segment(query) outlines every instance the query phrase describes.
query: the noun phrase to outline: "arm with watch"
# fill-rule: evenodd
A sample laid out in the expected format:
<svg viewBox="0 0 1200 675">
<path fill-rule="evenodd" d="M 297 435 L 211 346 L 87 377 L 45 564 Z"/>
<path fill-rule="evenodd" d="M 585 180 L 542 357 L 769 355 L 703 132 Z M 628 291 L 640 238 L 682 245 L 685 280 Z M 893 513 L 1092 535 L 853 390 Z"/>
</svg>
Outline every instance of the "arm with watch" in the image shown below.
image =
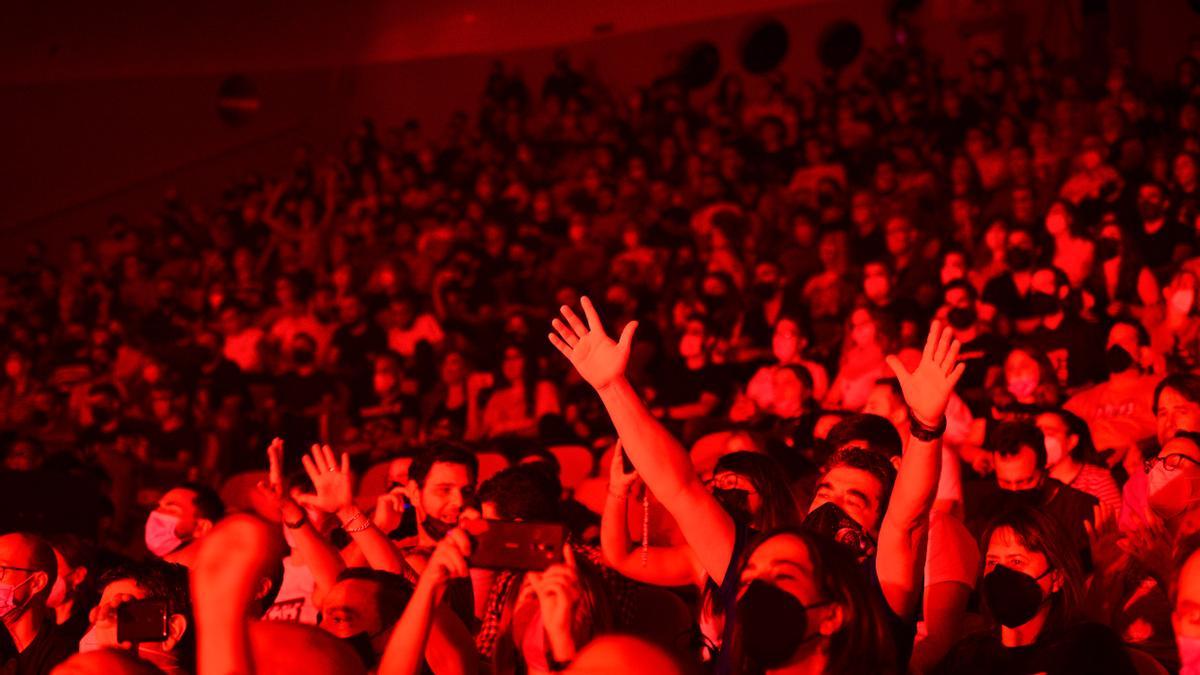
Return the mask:
<svg viewBox="0 0 1200 675">
<path fill-rule="evenodd" d="M 880 529 L 876 562 L 876 571 L 885 599 L 893 612 L 902 617 L 912 617 L 922 596 L 923 554 L 928 534 L 928 518 L 936 494 L 941 462 L 941 439 L 946 427 L 945 411 L 955 386 L 966 368 L 957 359 L 960 347 L 950 328 L 935 320 L 931 326 L 921 359 L 914 371 L 909 372 L 896 356 L 889 356 L 886 361 L 897 377 L 909 408 L 911 439 L 905 449 L 892 492 Z"/>
</svg>

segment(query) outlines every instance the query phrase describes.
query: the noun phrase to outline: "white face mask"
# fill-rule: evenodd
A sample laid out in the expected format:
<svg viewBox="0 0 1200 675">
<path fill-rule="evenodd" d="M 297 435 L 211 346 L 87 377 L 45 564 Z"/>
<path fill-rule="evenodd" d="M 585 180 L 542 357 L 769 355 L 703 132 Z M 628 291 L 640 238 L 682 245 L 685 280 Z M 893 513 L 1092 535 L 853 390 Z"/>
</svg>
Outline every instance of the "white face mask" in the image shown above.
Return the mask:
<svg viewBox="0 0 1200 675">
<path fill-rule="evenodd" d="M 1047 468 L 1052 467 L 1059 463 L 1064 458 L 1064 445 L 1061 439 L 1056 436 L 1046 436 L 1044 440 L 1047 457 Z"/>
<path fill-rule="evenodd" d="M 1192 309 L 1195 298 L 1195 291 L 1192 289 L 1180 289 L 1171 294 L 1170 299 L 1170 303 L 1173 310 L 1179 314 L 1188 314 Z"/>
<path fill-rule="evenodd" d="M 183 544 L 183 540 L 176 534 L 176 529 L 180 521 L 179 517 L 157 511 L 153 511 L 148 518 L 145 529 L 145 542 L 147 549 L 157 557 L 162 558 L 176 550 Z"/>
<path fill-rule="evenodd" d="M 17 584 L 0 584 L 0 618 L 4 618 L 21 610 L 27 605 L 29 598 L 19 603 L 16 601 L 16 590 L 31 581 L 33 577 L 32 574 L 23 581 Z"/>
<path fill-rule="evenodd" d="M 66 601 L 67 587 L 64 577 L 60 574 L 56 578 L 46 602 L 47 608 L 57 608 Z"/>
<path fill-rule="evenodd" d="M 1177 634 L 1176 641 L 1181 664 L 1180 675 L 1200 675 L 1200 638 L 1181 636 Z"/>
<path fill-rule="evenodd" d="M 1162 462 L 1156 462 L 1147 476 L 1148 503 L 1152 510 L 1161 518 L 1165 520 L 1176 517 L 1200 500 L 1200 472 L 1182 466 L 1174 470 L 1168 470 Z"/>
<path fill-rule="evenodd" d="M 679 352 L 682 358 L 692 358 L 701 355 L 703 348 L 703 338 L 698 335 L 685 335 L 680 339 Z"/>
</svg>

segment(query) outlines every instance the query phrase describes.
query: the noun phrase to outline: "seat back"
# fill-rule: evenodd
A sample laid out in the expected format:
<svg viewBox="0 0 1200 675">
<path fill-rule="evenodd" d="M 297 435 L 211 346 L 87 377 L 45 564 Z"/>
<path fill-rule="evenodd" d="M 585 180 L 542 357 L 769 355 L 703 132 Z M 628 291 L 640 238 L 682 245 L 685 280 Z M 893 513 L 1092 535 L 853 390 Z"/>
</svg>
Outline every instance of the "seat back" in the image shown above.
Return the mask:
<svg viewBox="0 0 1200 675">
<path fill-rule="evenodd" d="M 587 447 L 580 445 L 561 445 L 548 448 L 549 452 L 556 458 L 560 466 L 560 479 L 564 488 L 573 489 L 577 487 L 592 474 L 595 462 L 592 453 Z"/>
</svg>

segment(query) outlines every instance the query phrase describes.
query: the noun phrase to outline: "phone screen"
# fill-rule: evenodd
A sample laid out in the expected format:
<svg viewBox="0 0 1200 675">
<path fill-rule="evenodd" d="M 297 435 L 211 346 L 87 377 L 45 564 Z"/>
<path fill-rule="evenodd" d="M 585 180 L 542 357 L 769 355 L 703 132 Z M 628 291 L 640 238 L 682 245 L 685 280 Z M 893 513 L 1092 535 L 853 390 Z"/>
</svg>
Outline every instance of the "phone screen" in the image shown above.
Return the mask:
<svg viewBox="0 0 1200 675">
<path fill-rule="evenodd" d="M 161 642 L 169 636 L 167 604 L 162 600 L 137 600 L 122 604 L 117 609 L 117 642 Z"/>
<path fill-rule="evenodd" d="M 475 567 L 493 569 L 528 570 L 540 571 L 555 563 L 563 562 L 562 548 L 565 542 L 565 529 L 561 524 L 538 523 L 491 520 L 470 520 L 462 523 L 462 527 L 471 535 L 473 542 L 470 564 Z"/>
</svg>

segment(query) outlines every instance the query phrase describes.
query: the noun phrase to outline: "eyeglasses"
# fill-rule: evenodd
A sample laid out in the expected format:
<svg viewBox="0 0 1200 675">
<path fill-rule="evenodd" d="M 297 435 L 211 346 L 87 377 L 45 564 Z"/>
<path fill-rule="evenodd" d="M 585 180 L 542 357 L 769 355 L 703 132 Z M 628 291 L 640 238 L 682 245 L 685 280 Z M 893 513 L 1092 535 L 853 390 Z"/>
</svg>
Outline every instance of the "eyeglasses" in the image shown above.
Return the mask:
<svg viewBox="0 0 1200 675">
<path fill-rule="evenodd" d="M 757 490 L 755 490 L 749 480 L 737 474 L 731 473 L 721 473 L 705 482 L 706 487 L 718 489 L 730 490 L 735 489 L 746 491 L 749 494 L 757 494 Z"/>
<path fill-rule="evenodd" d="M 1196 466 L 1200 466 L 1200 461 L 1186 455 L 1176 453 L 1161 457 L 1154 457 L 1144 460 L 1144 469 L 1148 474 L 1155 464 L 1161 462 L 1167 471 L 1174 471 L 1180 468 L 1185 460 Z"/>
<path fill-rule="evenodd" d="M 33 573 L 39 571 L 35 569 L 12 566 L 0 565 L 0 584 L 6 581 L 8 577 L 8 570 L 21 571 L 28 573 Z"/>
</svg>

